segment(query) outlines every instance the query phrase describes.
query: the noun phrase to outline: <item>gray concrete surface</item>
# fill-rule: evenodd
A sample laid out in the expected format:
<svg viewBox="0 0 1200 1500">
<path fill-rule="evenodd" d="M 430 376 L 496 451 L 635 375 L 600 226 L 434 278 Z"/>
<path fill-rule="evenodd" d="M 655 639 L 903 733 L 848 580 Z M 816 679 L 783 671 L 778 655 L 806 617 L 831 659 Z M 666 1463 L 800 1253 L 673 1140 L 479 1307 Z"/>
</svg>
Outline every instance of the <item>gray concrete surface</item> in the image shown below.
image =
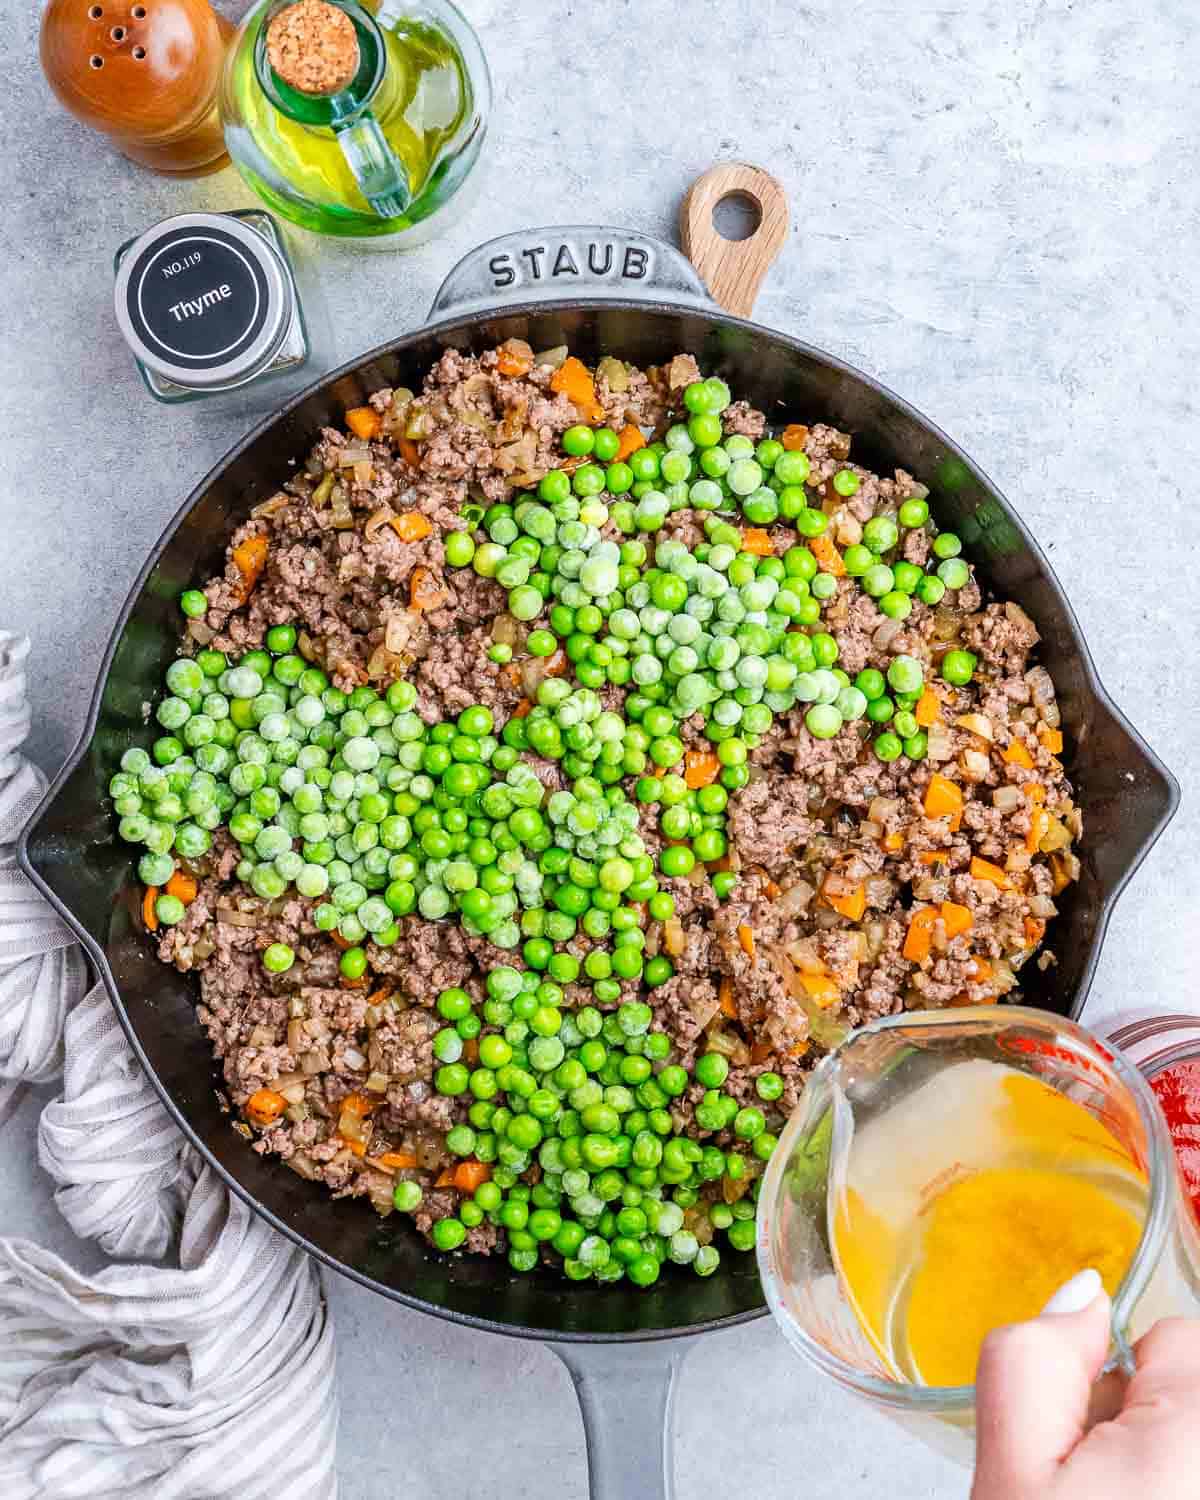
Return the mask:
<svg viewBox="0 0 1200 1500">
<path fill-rule="evenodd" d="M 470 214 L 444 239 L 406 258 L 321 246 L 320 264 L 342 358 L 418 323 L 448 266 L 474 242 L 507 229 L 571 220 L 620 222 L 670 238 L 684 189 L 714 159 L 750 159 L 777 173 L 791 195 L 794 228 L 757 306 L 760 319 L 838 353 L 908 395 L 996 477 L 1046 546 L 1074 602 L 1107 686 L 1185 784 L 1184 811 L 1122 900 L 1106 947 L 1089 1016 L 1138 1004 L 1195 1005 L 1197 793 L 1200 789 L 1194 476 L 1200 466 L 1194 390 L 1199 353 L 1191 240 L 1200 200 L 1200 61 L 1195 11 L 1183 0 L 970 0 L 965 4 L 758 0 L 741 6 L 464 0 L 493 62 L 498 97 L 482 189 Z M 35 6 L 23 5 L 11 31 L 1 178 L 7 207 L 0 230 L 0 622 L 32 634 L 37 685 L 32 752 L 52 771 L 76 740 L 107 629 L 162 522 L 238 431 L 195 408 L 166 412 L 146 398 L 111 322 L 110 267 L 114 246 L 158 217 L 193 206 L 243 206 L 251 197 L 231 171 L 190 184 L 155 179 L 121 160 L 57 110 L 35 68 Z M 346 1494 L 579 1499 L 586 1494 L 581 1427 L 565 1372 L 544 1348 L 451 1329 L 333 1282 L 344 1398 L 339 1459 Z M 965 1492 L 965 1478 L 810 1376 L 765 1321 L 702 1343 L 682 1378 L 677 1431 L 681 1500 L 707 1495 L 948 1497 Z M 0 1174 L 0 1225 L 94 1263 L 57 1219 L 34 1158 L 35 1100 L 8 1129 Z"/>
</svg>

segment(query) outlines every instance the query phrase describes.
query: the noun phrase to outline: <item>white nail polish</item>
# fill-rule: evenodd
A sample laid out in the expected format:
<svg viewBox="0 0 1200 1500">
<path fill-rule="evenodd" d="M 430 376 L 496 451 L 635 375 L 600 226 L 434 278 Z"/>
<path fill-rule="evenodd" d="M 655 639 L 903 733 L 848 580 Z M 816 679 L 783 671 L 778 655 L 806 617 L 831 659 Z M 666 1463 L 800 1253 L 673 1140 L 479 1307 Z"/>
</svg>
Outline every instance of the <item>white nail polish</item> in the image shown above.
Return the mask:
<svg viewBox="0 0 1200 1500">
<path fill-rule="evenodd" d="M 1079 1273 L 1064 1284 L 1049 1300 L 1042 1310 L 1042 1315 L 1061 1315 L 1077 1313 L 1088 1307 L 1103 1290 L 1101 1275 L 1094 1269 L 1089 1268 Z"/>
</svg>

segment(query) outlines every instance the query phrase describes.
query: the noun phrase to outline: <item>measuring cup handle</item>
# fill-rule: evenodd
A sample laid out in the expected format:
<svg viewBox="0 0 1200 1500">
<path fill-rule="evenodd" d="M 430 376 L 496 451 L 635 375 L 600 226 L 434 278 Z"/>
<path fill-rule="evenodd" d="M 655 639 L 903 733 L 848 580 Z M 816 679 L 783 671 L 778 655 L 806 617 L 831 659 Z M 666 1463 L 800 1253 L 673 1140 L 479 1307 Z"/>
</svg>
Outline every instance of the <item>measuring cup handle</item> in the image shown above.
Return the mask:
<svg viewBox="0 0 1200 1500">
<path fill-rule="evenodd" d="M 633 1344 L 549 1344 L 570 1372 L 582 1411 L 588 1455 L 590 1500 L 674 1500 L 673 1408 L 677 1374 L 693 1342 L 688 1337 Z"/>
</svg>

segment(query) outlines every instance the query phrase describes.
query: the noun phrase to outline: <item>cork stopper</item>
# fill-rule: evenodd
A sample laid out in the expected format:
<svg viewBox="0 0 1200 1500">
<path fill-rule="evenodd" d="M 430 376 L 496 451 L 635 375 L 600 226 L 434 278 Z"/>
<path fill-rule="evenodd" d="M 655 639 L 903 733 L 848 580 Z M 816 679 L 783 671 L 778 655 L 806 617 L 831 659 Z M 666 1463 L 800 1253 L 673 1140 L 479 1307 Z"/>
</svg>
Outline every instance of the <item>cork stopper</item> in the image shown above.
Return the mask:
<svg viewBox="0 0 1200 1500">
<path fill-rule="evenodd" d="M 353 79 L 361 62 L 355 26 L 346 12 L 325 0 L 298 0 L 279 12 L 270 23 L 267 34 L 267 55 L 270 66 L 282 81 L 297 92 L 312 95 L 329 95 L 342 91 Z"/>
</svg>

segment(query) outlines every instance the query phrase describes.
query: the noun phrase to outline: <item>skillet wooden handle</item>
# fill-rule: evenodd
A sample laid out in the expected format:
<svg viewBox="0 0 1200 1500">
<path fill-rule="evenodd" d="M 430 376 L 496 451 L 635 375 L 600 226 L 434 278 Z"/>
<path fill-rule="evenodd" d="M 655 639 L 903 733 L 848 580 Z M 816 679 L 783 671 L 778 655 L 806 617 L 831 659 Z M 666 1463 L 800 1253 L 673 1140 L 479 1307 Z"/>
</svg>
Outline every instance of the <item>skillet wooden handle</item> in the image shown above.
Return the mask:
<svg viewBox="0 0 1200 1500">
<path fill-rule="evenodd" d="M 750 317 L 761 283 L 787 237 L 789 228 L 787 197 L 778 181 L 762 169 L 743 163 L 723 163 L 712 168 L 692 184 L 679 211 L 683 251 L 702 276 L 717 304 L 737 316 Z M 757 228 L 748 238 L 735 242 L 718 233 L 712 216 L 717 204 L 732 194 L 750 199 L 761 217 Z"/>
</svg>

